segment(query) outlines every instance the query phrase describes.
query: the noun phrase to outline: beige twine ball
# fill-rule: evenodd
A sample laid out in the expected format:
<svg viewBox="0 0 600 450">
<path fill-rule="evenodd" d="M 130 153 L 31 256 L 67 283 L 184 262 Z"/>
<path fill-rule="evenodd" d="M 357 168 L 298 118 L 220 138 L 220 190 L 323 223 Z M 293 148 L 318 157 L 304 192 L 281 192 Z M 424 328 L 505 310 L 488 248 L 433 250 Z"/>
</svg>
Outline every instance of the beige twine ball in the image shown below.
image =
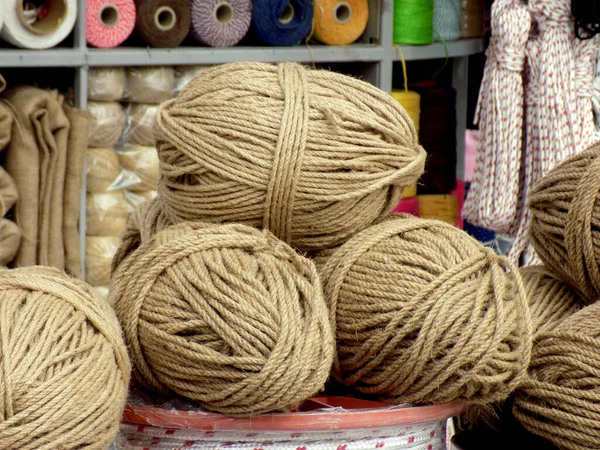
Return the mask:
<svg viewBox="0 0 600 450">
<path fill-rule="evenodd" d="M 319 278 L 313 264 L 268 232 L 238 224 L 218 225 L 182 223 L 159 232 L 126 257 L 114 273 L 110 293 L 125 333 L 131 356 L 141 383 L 157 391 L 172 391 L 198 402 L 203 408 L 228 415 L 245 416 L 292 409 L 322 389 L 329 375 L 334 351 L 334 342 Z"/>
<path fill-rule="evenodd" d="M 131 191 L 145 191 L 156 190 L 159 177 L 159 162 L 157 153 L 155 147 L 133 146 L 128 145 L 119 150 L 118 157 L 121 167 L 136 175 L 139 181 L 126 188 Z"/>
<path fill-rule="evenodd" d="M 105 192 L 103 193 L 94 194 L 88 193 L 86 197 L 86 234 L 89 236 L 119 236 L 124 230 L 129 216 L 133 209 L 123 190 Z"/>
<path fill-rule="evenodd" d="M 89 102 L 87 107 L 92 117 L 90 125 L 89 138 L 88 143 L 89 147 L 112 147 L 118 142 L 122 134 L 125 124 L 125 115 L 120 104 L 115 102 Z"/>
<path fill-rule="evenodd" d="M 121 170 L 117 153 L 111 148 L 88 148 L 86 152 L 86 191 L 92 193 L 102 193 L 116 188 L 117 186 Z"/>
<path fill-rule="evenodd" d="M 530 315 L 521 279 L 515 266 L 455 227 L 440 221 L 419 219 L 405 214 L 384 221 L 356 235 L 330 257 L 322 270 L 326 297 L 336 329 L 337 353 L 333 374 L 343 384 L 393 403 L 442 403 L 459 400 L 472 404 L 483 404 L 506 399 L 524 377 L 530 356 L 532 335 Z"/>
<path fill-rule="evenodd" d="M 369 84 L 344 75 L 324 70 L 312 70 L 298 64 L 231 63 L 209 69 L 198 76 L 174 99 L 162 104 L 157 115 L 157 148 L 161 166 L 161 177 L 158 190 L 166 214 L 174 224 L 182 221 L 237 222 L 268 229 L 282 240 L 303 251 L 313 251 L 338 245 L 396 207 L 404 188 L 417 180 L 423 171 L 425 156 L 410 118 L 404 109 L 387 94 Z"/>
<path fill-rule="evenodd" d="M 565 161 L 547 173 L 534 187 L 529 196 L 529 207 L 531 211 L 530 239 L 539 257 L 555 275 L 566 281 L 581 292 L 587 303 L 592 303 L 600 299 L 600 176 L 600 144 L 596 144 L 585 151 Z"/>
<path fill-rule="evenodd" d="M 174 69 L 171 67 L 129 67 L 127 70 L 127 89 L 126 96 L 127 100 L 133 103 L 158 104 L 167 100 L 173 96 L 175 87 Z"/>
<path fill-rule="evenodd" d="M 98 299 L 106 303 L 108 303 L 109 290 L 109 287 L 105 286 L 93 286 L 92 288 L 94 292 L 94 293 Z M 113 306 L 115 305 L 110 305 Z"/>
<path fill-rule="evenodd" d="M 58 449 L 71 450 L 80 449 L 105 450 L 115 439 L 125 403 L 131 368 L 117 319 L 110 307 L 94 298 L 91 288 L 82 282 L 70 279 L 57 270 L 40 267 L 0 270 L 0 393 L 0 448 L 26 450 Z"/>
<path fill-rule="evenodd" d="M 514 415 L 527 430 L 542 437 L 561 449 L 572 450 L 600 449 L 600 303 L 595 303 L 584 308 L 567 318 L 554 328 L 537 334 L 534 343 L 528 378 L 523 383 L 517 392 L 513 408 Z"/>
<path fill-rule="evenodd" d="M 214 66 L 208 65 L 193 65 L 191 66 L 179 66 L 175 67 L 175 93 L 178 94 L 182 90 L 197 76 Z"/>
<path fill-rule="evenodd" d="M 120 244 L 120 237 L 112 236 L 86 236 L 86 243 L 85 254 L 86 280 L 90 285 L 97 286 L 110 285 L 111 262 Z"/>
<path fill-rule="evenodd" d="M 123 135 L 123 141 L 127 144 L 146 146 L 154 146 L 154 140 L 155 120 L 158 109 L 158 105 L 144 104 L 131 104 L 130 106 L 126 128 Z"/>
<path fill-rule="evenodd" d="M 88 72 L 88 100 L 95 101 L 119 101 L 123 99 L 126 85 L 126 73 L 124 67 L 98 67 L 94 68 L 90 68 Z"/>
</svg>

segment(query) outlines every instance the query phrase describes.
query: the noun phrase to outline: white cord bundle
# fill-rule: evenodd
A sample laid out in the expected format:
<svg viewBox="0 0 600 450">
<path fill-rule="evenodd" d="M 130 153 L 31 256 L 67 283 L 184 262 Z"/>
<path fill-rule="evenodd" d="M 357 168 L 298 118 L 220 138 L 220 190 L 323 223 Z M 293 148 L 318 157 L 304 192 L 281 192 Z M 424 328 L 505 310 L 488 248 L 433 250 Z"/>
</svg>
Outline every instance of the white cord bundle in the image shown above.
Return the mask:
<svg viewBox="0 0 600 450">
<path fill-rule="evenodd" d="M 593 81 L 592 102 L 595 118 L 596 133 L 595 134 L 596 139 L 600 139 L 600 53 L 597 53 L 597 59 L 595 77 Z"/>
<path fill-rule="evenodd" d="M 492 7 L 492 24 L 493 34 L 487 53 L 487 59 L 479 98 L 477 115 L 480 125 L 480 137 L 473 181 L 463 212 L 465 218 L 476 225 L 503 233 L 509 233 L 515 221 L 519 191 L 523 136 L 523 72 L 527 39 L 531 29 L 531 15 L 521 0 L 496 0 Z"/>
<path fill-rule="evenodd" d="M 594 120 L 592 100 L 595 66 L 598 53 L 598 41 L 595 37 L 594 39 L 581 40 L 577 39 L 574 44 L 575 64 L 575 84 L 577 103 L 577 112 L 579 116 L 581 131 L 581 136 L 579 146 L 582 149 L 587 148 L 596 141 Z"/>
<path fill-rule="evenodd" d="M 533 165 L 529 182 L 524 185 L 526 196 L 532 186 L 546 173 L 560 162 L 584 148 L 580 147 L 582 132 L 581 123 L 579 119 L 576 86 L 575 82 L 574 21 L 570 8 L 571 0 L 557 0 L 550 2 L 546 0 L 529 0 L 529 8 L 537 22 L 539 30 L 539 52 L 533 53 L 529 56 L 535 59 L 540 71 L 538 98 L 527 127 L 527 153 L 531 153 Z M 526 265 L 536 263 L 537 259 L 530 245 L 528 236 L 529 222 L 529 214 L 525 211 L 521 216 L 516 239 L 509 256 L 514 263 L 521 261 Z M 529 141 L 532 133 L 536 133 L 540 140 L 530 149 Z"/>
</svg>

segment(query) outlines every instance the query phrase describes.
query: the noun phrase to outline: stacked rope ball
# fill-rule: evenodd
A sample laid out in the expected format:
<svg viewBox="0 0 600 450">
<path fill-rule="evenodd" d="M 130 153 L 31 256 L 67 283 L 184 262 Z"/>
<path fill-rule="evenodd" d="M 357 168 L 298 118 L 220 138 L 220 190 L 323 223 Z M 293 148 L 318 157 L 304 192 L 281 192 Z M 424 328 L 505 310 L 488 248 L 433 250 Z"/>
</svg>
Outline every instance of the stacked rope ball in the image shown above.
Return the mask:
<svg viewBox="0 0 600 450">
<path fill-rule="evenodd" d="M 301 251 L 313 251 L 338 245 L 396 207 L 406 186 L 413 184 L 423 171 L 425 152 L 420 145 L 413 125 L 406 111 L 388 95 L 364 82 L 329 71 L 311 70 L 293 62 L 276 65 L 257 63 L 232 63 L 210 69 L 199 75 L 174 99 L 162 104 L 157 114 L 157 151 L 162 166 L 158 190 L 165 213 L 172 223 L 190 220 L 214 222 L 236 222 L 268 229 L 281 239 Z"/>
<path fill-rule="evenodd" d="M 309 397 L 321 391 L 329 375 L 334 351 L 334 342 L 319 278 L 314 264 L 268 232 L 238 224 L 216 225 L 197 223 L 182 223 L 163 230 L 139 246 L 114 272 L 110 296 L 114 299 L 140 383 L 159 392 L 174 392 L 196 401 L 209 411 L 245 416 L 293 409 Z"/>
<path fill-rule="evenodd" d="M 4 449 L 38 450 L 44 448 L 78 449 L 82 448 L 102 450 L 107 448 L 115 438 L 125 403 L 130 374 L 130 365 L 118 321 L 112 309 L 95 298 L 90 287 L 82 282 L 68 278 L 58 270 L 40 267 L 0 270 L 0 447 Z"/>
<path fill-rule="evenodd" d="M 325 287 L 325 296 L 330 308 L 330 317 L 336 333 L 337 351 L 333 374 L 343 384 L 366 394 L 372 394 L 393 403 L 441 403 L 460 400 L 475 404 L 484 404 L 505 399 L 518 385 L 525 375 L 531 351 L 531 320 L 522 282 L 517 270 L 509 262 L 453 226 L 439 221 L 417 219 L 402 215 L 384 221 L 356 235 L 329 257 L 322 270 Z"/>
</svg>

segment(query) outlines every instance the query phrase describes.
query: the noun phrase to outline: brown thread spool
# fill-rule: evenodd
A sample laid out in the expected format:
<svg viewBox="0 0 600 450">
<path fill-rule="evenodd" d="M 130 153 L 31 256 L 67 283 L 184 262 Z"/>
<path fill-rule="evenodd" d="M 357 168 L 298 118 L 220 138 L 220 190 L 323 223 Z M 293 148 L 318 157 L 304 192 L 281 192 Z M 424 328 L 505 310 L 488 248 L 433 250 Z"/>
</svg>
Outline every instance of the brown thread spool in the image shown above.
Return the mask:
<svg viewBox="0 0 600 450">
<path fill-rule="evenodd" d="M 485 22 L 484 18 L 485 10 L 484 0 L 462 0 L 461 5 L 461 38 L 475 38 L 484 36 L 485 32 Z"/>
<path fill-rule="evenodd" d="M 136 24 L 136 30 L 141 37 L 149 46 L 159 48 L 171 48 L 176 47 L 184 40 L 188 33 L 191 25 L 191 12 L 188 0 L 136 0 L 137 13 Z"/>
</svg>

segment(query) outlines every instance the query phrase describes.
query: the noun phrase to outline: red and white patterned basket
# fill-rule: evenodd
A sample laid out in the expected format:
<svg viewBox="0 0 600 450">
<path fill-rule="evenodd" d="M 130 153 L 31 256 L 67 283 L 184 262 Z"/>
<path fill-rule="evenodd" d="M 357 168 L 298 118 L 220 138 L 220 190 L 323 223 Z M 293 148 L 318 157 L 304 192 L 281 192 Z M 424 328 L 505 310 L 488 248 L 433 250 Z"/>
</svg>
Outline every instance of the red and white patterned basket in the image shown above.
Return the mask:
<svg viewBox="0 0 600 450">
<path fill-rule="evenodd" d="M 319 397 L 308 402 L 297 412 L 286 414 L 274 414 L 240 419 L 198 411 L 184 411 L 136 404 L 127 406 L 118 438 L 115 443 L 116 450 L 351 450 L 443 450 L 447 448 L 446 424 L 447 419 L 464 411 L 463 404 L 453 404 L 419 407 L 394 407 L 382 403 L 339 397 Z"/>
</svg>

